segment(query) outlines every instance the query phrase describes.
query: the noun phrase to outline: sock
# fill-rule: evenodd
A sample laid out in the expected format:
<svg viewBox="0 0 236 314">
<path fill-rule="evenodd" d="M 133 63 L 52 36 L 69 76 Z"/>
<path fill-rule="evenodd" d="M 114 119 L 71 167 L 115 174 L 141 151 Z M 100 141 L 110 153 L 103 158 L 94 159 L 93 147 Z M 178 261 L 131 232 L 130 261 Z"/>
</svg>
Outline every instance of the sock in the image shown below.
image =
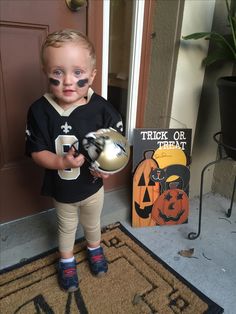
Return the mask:
<svg viewBox="0 0 236 314">
<path fill-rule="evenodd" d="M 65 263 L 69 263 L 74 261 L 74 256 L 70 258 L 62 258 L 61 257 L 60 262 Z"/>
<path fill-rule="evenodd" d="M 97 249 L 100 248 L 100 244 L 98 247 L 92 248 L 87 246 L 88 250 L 92 251 Z"/>
</svg>

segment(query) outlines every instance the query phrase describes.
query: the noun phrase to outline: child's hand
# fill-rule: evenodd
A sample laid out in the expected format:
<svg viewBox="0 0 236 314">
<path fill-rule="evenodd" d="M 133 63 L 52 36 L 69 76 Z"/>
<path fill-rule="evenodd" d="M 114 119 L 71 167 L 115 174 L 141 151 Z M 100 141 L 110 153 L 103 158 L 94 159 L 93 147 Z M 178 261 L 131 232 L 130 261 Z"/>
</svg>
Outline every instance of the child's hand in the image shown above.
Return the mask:
<svg viewBox="0 0 236 314">
<path fill-rule="evenodd" d="M 65 156 L 63 157 L 64 169 L 73 168 L 77 168 L 82 166 L 85 161 L 85 157 L 81 154 L 77 155 L 75 155 L 75 151 L 74 148 L 71 148 Z"/>
<path fill-rule="evenodd" d="M 90 168 L 90 172 L 94 177 L 103 178 L 101 179 L 106 179 L 110 177 L 110 174 L 105 174 L 98 171 L 94 169 Z"/>
</svg>

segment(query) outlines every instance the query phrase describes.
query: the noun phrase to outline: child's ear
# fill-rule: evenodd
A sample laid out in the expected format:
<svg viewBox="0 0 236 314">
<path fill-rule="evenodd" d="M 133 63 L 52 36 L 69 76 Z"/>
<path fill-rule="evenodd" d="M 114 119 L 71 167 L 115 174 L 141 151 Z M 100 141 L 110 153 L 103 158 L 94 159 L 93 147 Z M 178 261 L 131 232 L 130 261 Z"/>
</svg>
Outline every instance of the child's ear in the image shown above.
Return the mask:
<svg viewBox="0 0 236 314">
<path fill-rule="evenodd" d="M 41 68 L 44 74 L 47 75 L 47 73 L 45 65 L 44 66 L 43 64 Z"/>
<path fill-rule="evenodd" d="M 91 86 L 93 82 L 96 75 L 97 71 L 98 70 L 94 69 L 91 74 L 89 81 L 89 85 Z"/>
</svg>

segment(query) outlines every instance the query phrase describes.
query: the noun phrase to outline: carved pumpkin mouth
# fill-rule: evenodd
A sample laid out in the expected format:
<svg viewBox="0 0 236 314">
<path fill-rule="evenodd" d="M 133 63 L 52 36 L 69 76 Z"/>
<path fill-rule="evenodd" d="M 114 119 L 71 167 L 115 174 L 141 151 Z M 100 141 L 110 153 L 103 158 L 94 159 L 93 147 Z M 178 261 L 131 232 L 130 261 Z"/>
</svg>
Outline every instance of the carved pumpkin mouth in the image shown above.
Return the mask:
<svg viewBox="0 0 236 314">
<path fill-rule="evenodd" d="M 163 213 L 162 213 L 160 209 L 158 209 L 159 213 L 159 216 L 166 222 L 172 221 L 175 222 L 179 221 L 179 220 L 184 213 L 186 211 L 182 210 L 175 216 L 172 216 L 166 215 Z"/>
<path fill-rule="evenodd" d="M 139 204 L 136 201 L 135 204 L 135 209 L 138 216 L 144 219 L 149 218 L 149 216 L 152 210 L 153 205 L 152 204 L 148 206 L 146 206 L 142 209 L 141 209 Z"/>
</svg>

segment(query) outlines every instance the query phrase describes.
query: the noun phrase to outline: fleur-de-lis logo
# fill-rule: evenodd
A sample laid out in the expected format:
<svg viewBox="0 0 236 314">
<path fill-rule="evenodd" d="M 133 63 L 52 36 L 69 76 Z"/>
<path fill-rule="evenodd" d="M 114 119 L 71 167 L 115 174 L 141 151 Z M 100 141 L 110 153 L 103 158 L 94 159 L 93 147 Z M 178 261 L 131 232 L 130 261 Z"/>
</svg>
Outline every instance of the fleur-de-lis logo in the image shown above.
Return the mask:
<svg viewBox="0 0 236 314">
<path fill-rule="evenodd" d="M 25 132 L 28 137 L 32 136 L 31 135 L 31 133 L 29 129 L 28 130 L 27 128 Z"/>
<path fill-rule="evenodd" d="M 119 132 L 123 132 L 123 125 L 122 121 L 118 121 L 120 122 L 117 122 L 116 127 L 121 131 Z"/>
<path fill-rule="evenodd" d="M 63 132 L 66 134 L 70 132 L 71 129 L 72 131 L 72 126 L 68 125 L 68 124 L 66 121 L 65 124 L 61 126 L 61 129 L 63 129 Z"/>
</svg>

